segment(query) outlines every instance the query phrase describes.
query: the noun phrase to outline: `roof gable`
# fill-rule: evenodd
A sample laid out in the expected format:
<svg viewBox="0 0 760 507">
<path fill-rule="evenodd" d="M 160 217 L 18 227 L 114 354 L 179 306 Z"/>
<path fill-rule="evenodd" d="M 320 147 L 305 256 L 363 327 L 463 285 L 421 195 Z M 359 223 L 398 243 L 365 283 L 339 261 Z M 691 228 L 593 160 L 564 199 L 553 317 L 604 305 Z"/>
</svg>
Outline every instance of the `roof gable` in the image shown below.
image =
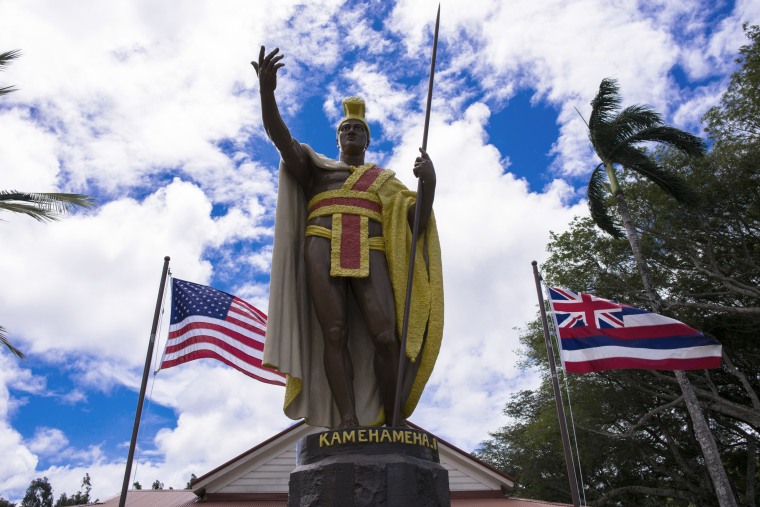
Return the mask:
<svg viewBox="0 0 760 507">
<path fill-rule="evenodd" d="M 300 439 L 310 434 L 324 431 L 324 428 L 313 427 L 300 422 L 193 481 L 191 490 L 200 496 L 209 496 L 287 494 L 289 477 L 296 465 L 297 446 Z M 514 487 L 514 479 L 500 472 L 436 436 L 441 465 L 448 470 L 451 492 L 477 491 L 485 494 L 489 492 L 499 496 Z M 415 425 L 410 424 L 413 428 L 422 429 Z"/>
</svg>

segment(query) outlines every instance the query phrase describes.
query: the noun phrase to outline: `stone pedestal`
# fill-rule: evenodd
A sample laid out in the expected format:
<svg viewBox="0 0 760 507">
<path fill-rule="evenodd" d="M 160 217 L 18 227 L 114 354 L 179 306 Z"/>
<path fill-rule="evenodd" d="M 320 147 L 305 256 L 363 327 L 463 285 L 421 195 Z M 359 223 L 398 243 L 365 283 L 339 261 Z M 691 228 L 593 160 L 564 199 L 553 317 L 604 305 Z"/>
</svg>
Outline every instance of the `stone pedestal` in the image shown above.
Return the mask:
<svg viewBox="0 0 760 507">
<path fill-rule="evenodd" d="M 427 432 L 406 428 L 354 428 L 328 431 L 307 436 L 299 441 L 297 452 L 297 466 L 290 476 L 288 507 L 374 507 L 378 506 L 397 507 L 427 507 L 450 506 L 450 496 L 447 470 L 439 464 L 437 439 Z"/>
</svg>

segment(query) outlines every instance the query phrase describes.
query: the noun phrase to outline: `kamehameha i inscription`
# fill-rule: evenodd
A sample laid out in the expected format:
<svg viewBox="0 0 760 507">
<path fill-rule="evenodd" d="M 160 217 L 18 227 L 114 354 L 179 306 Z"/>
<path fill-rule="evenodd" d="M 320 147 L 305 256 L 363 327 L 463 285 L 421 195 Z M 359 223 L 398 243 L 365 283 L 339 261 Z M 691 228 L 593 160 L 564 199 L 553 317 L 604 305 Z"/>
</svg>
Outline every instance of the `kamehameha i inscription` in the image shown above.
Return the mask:
<svg viewBox="0 0 760 507">
<path fill-rule="evenodd" d="M 333 430 L 317 434 L 320 448 L 343 446 L 351 444 L 370 444 L 375 443 L 402 444 L 412 446 L 422 446 L 437 451 L 439 446 L 436 437 L 422 431 L 404 428 L 354 428 L 346 430 Z"/>
</svg>

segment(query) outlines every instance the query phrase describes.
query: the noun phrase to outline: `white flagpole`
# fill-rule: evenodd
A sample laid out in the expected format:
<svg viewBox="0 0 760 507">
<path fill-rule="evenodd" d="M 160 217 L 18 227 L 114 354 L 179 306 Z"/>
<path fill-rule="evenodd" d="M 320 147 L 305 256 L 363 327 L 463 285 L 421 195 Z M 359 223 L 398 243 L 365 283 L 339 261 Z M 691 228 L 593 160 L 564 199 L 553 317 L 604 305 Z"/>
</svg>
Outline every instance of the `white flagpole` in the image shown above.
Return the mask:
<svg viewBox="0 0 760 507">
<path fill-rule="evenodd" d="M 125 471 L 123 484 L 119 503 L 119 507 L 125 506 L 131 471 L 135 451 L 141 416 L 154 347 L 160 313 L 163 299 L 163 295 L 167 277 L 170 257 L 166 255 L 164 262 L 151 332 L 138 401 Z"/>
</svg>

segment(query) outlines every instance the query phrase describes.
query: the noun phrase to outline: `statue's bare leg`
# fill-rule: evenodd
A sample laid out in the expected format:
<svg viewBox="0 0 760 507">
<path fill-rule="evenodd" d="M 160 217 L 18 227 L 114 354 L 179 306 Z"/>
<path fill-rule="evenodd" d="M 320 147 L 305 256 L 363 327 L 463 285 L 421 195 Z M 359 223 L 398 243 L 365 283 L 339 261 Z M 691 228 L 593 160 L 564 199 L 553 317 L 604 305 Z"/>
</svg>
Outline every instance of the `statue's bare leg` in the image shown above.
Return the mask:
<svg viewBox="0 0 760 507">
<path fill-rule="evenodd" d="M 327 381 L 341 418 L 340 427 L 359 426 L 356 414 L 353 381 L 353 369 L 348 347 L 347 307 L 348 279 L 330 276 L 330 240 L 318 237 L 306 237 L 304 251 L 309 287 L 317 318 L 324 337 L 324 365 Z"/>
<path fill-rule="evenodd" d="M 357 278 L 351 279 L 351 287 L 365 321 L 375 348 L 374 366 L 385 414 L 386 424 L 391 425 L 394 418 L 395 393 L 398 371 L 400 347 L 397 337 L 395 309 L 392 286 L 385 256 L 381 251 L 370 250 L 370 276 L 366 278 Z"/>
</svg>

